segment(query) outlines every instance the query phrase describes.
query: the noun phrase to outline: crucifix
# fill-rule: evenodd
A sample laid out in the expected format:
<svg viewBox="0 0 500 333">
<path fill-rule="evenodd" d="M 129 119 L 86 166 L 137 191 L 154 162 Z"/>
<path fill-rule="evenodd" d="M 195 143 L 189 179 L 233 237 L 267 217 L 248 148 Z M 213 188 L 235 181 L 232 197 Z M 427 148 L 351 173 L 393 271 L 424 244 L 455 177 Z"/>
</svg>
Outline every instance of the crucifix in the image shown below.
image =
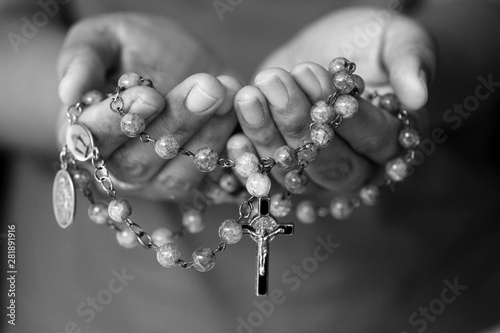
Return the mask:
<svg viewBox="0 0 500 333">
<path fill-rule="evenodd" d="M 258 212 L 257 216 L 253 218 L 249 224 L 242 225 L 243 231 L 245 234 L 249 234 L 257 244 L 257 259 L 256 296 L 265 296 L 268 292 L 268 283 L 269 277 L 268 273 L 269 259 L 269 242 L 273 240 L 277 234 L 292 235 L 294 231 L 294 227 L 293 224 L 278 224 L 269 214 L 270 199 L 267 197 L 258 197 Z"/>
</svg>

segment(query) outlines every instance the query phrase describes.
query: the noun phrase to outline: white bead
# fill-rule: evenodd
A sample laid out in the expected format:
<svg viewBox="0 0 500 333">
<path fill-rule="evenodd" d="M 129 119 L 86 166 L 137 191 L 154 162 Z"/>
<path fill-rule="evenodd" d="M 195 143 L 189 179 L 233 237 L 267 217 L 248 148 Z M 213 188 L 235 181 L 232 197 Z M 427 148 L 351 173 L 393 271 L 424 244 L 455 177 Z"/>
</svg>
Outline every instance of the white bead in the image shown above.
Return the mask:
<svg viewBox="0 0 500 333">
<path fill-rule="evenodd" d="M 271 179 L 266 175 L 258 172 L 249 176 L 247 180 L 246 187 L 250 195 L 257 197 L 261 197 L 266 196 L 269 192 L 271 188 Z"/>
<path fill-rule="evenodd" d="M 386 174 L 392 181 L 399 182 L 405 179 L 408 174 L 408 165 L 402 158 L 398 157 L 388 162 L 387 163 L 385 168 Z"/>
<path fill-rule="evenodd" d="M 165 244 L 173 242 L 173 237 L 172 239 L 173 234 L 171 230 L 167 228 L 159 228 L 154 231 L 151 235 L 152 240 L 156 245 L 161 246 Z"/>
<path fill-rule="evenodd" d="M 108 212 L 108 204 L 104 202 L 96 202 L 96 203 L 89 205 L 88 212 L 89 217 L 91 221 L 97 224 L 105 224 L 109 217 Z"/>
<path fill-rule="evenodd" d="M 163 266 L 167 268 L 169 268 L 175 266 L 181 256 L 181 254 L 176 245 L 172 243 L 168 243 L 163 245 L 162 245 L 158 251 L 157 252 L 157 261 Z"/>
<path fill-rule="evenodd" d="M 361 189 L 359 194 L 361 199 L 362 203 L 366 205 L 373 206 L 376 202 L 378 198 L 380 192 L 378 187 L 374 185 L 367 185 L 362 188 Z"/>
<path fill-rule="evenodd" d="M 120 199 L 115 199 L 110 202 L 108 207 L 108 211 L 109 217 L 113 220 L 117 222 L 124 222 L 131 215 L 132 211 L 132 207 L 128 200 L 119 198 Z"/>
<path fill-rule="evenodd" d="M 242 226 L 234 220 L 230 219 L 226 219 L 228 220 L 223 221 L 220 227 L 219 228 L 219 235 L 220 239 L 228 244 L 234 244 L 238 242 L 241 238 L 243 233 Z"/>
<path fill-rule="evenodd" d="M 204 229 L 203 216 L 201 212 L 197 210 L 193 209 L 191 209 L 186 212 L 183 215 L 182 223 L 183 225 L 189 233 L 196 233 L 200 232 Z"/>
<path fill-rule="evenodd" d="M 269 210 L 271 214 L 272 215 L 277 218 L 283 217 L 289 214 L 292 209 L 292 202 L 289 196 L 287 196 L 282 193 L 277 193 L 273 195 L 272 195 L 270 201 L 271 199 L 271 202 Z"/>
<path fill-rule="evenodd" d="M 330 208 L 330 212 L 334 218 L 342 220 L 346 219 L 350 217 L 354 210 L 354 207 L 348 198 L 344 197 L 336 197 L 331 201 Z"/>
<path fill-rule="evenodd" d="M 192 253 L 193 266 L 197 271 L 202 272 L 207 272 L 211 270 L 215 265 L 216 258 L 215 255 L 211 249 L 201 247 L 196 250 Z"/>
<path fill-rule="evenodd" d="M 258 157 L 254 154 L 247 152 L 238 157 L 235 162 L 236 166 L 235 167 L 237 173 L 241 176 L 246 178 L 253 174 L 257 172 L 259 168 L 259 161 Z"/>
<path fill-rule="evenodd" d="M 305 224 L 311 224 L 315 222 L 317 217 L 317 215 L 314 203 L 315 202 L 308 200 L 299 203 L 296 210 L 296 215 L 299 221 Z"/>
<path fill-rule="evenodd" d="M 134 233 L 128 228 L 124 228 L 123 230 L 116 233 L 117 242 L 123 247 L 129 249 L 135 247 L 138 243 L 137 239 Z"/>
</svg>

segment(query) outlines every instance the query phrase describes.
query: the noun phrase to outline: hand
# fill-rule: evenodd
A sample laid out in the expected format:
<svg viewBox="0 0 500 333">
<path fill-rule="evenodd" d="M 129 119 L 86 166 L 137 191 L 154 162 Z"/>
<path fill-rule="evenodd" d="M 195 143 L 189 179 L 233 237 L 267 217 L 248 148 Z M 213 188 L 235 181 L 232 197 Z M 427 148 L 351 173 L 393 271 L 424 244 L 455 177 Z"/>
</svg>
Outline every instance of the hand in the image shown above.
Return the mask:
<svg viewBox="0 0 500 333">
<path fill-rule="evenodd" d="M 115 14 L 82 21 L 70 31 L 60 55 L 59 66 L 62 77 L 60 88 L 61 99 L 68 104 L 79 102 L 85 92 L 95 88 L 112 92 L 117 83 L 117 74 L 123 71 L 133 71 L 150 78 L 159 90 L 144 86 L 134 86 L 121 93 L 125 112 L 139 114 L 145 119 L 147 126 L 145 130 L 152 138 L 157 139 L 166 134 L 173 134 L 181 146 L 193 152 L 202 147 L 209 147 L 220 152 L 236 125 L 236 117 L 232 111 L 234 96 L 241 86 L 236 80 L 228 76 L 215 77 L 209 74 L 197 74 L 189 76 L 191 72 L 215 72 L 219 67 L 218 63 L 210 58 L 209 54 L 176 26 L 162 18 L 127 14 Z M 124 134 L 120 127 L 121 116 L 110 110 L 110 97 L 102 102 L 87 107 L 78 120 L 92 132 L 100 152 L 112 174 L 118 179 L 131 184 L 140 184 L 140 190 L 134 190 L 134 195 L 157 200 L 187 201 L 206 174 L 196 169 L 191 158 L 179 156 L 171 160 L 164 160 L 157 155 L 152 142 L 144 143 L 138 138 L 131 139 Z M 155 80 L 155 73 L 141 72 L 145 68 L 161 68 L 170 72 L 161 83 Z M 67 125 L 64 106 L 58 127 L 60 142 L 63 143 Z M 119 194 L 123 194 L 124 189 L 118 186 Z"/>
<path fill-rule="evenodd" d="M 277 148 L 286 144 L 294 148 L 302 146 L 304 140 L 309 140 L 311 119 L 309 112 L 312 104 L 321 99 L 325 100 L 333 91 L 330 81 L 330 74 L 325 68 L 334 57 L 343 56 L 342 47 L 349 43 L 354 46 L 357 31 L 372 23 L 378 23 L 369 9 L 350 9 L 331 14 L 305 29 L 296 37 L 269 57 L 261 67 L 278 66 L 260 71 L 255 77 L 254 86 L 246 86 L 236 95 L 235 104 L 239 120 L 246 137 L 239 135 L 232 138 L 227 144 L 231 155 L 236 156 L 247 150 L 255 150 L 262 157 L 273 155 Z M 435 56 L 430 36 L 414 21 L 393 13 L 389 22 L 380 29 L 380 33 L 372 37 L 361 52 L 349 54 L 349 59 L 357 64 L 356 73 L 366 81 L 366 91 L 378 91 L 382 94 L 394 90 L 412 118 L 412 124 L 424 135 L 426 124 L 426 118 L 422 108 L 427 99 L 427 78 L 434 76 Z M 336 137 L 330 145 L 322 149 L 317 160 L 311 163 L 306 170 L 313 183 L 308 186 L 311 193 L 321 193 L 320 189 L 342 194 L 352 194 L 365 184 L 371 181 L 376 170 L 400 152 L 398 135 L 401 125 L 397 118 L 362 99 L 358 99 L 359 105 L 358 113 L 352 119 L 346 119 L 336 131 Z M 284 172 L 274 168 L 273 173 L 276 179 L 283 184 Z"/>
</svg>

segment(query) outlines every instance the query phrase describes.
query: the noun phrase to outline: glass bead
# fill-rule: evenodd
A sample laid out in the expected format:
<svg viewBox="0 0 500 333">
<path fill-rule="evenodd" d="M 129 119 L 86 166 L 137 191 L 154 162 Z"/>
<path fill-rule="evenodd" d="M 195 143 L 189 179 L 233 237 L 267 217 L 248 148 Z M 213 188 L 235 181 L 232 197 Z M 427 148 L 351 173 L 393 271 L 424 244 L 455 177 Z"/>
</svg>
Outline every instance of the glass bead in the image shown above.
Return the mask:
<svg viewBox="0 0 500 333">
<path fill-rule="evenodd" d="M 240 185 L 239 181 L 238 180 L 234 174 L 224 172 L 221 176 L 218 181 L 218 185 L 225 191 L 229 193 L 232 193 L 239 189 Z"/>
<path fill-rule="evenodd" d="M 201 247 L 196 250 L 192 253 L 193 266 L 197 271 L 202 272 L 207 272 L 211 270 L 215 265 L 216 258 L 215 255 L 212 250 L 208 248 Z"/>
<path fill-rule="evenodd" d="M 310 141 L 306 139 L 301 142 L 301 148 L 305 145 L 311 144 L 309 148 L 301 150 L 297 155 L 299 160 L 304 160 L 309 162 L 313 161 L 317 158 L 319 151 L 318 146 Z"/>
<path fill-rule="evenodd" d="M 274 158 L 276 162 L 276 165 L 282 170 L 289 170 L 296 165 L 297 165 L 297 157 L 295 151 L 296 150 L 291 147 L 286 145 L 279 148 L 275 151 Z"/>
<path fill-rule="evenodd" d="M 333 108 L 336 114 L 341 114 L 344 119 L 348 119 L 351 118 L 357 113 L 358 109 L 358 101 L 353 96 L 347 95 L 343 95 L 339 96 L 334 104 Z"/>
<path fill-rule="evenodd" d="M 204 228 L 203 214 L 199 211 L 194 209 L 190 209 L 183 214 L 182 219 L 182 224 L 186 229 L 189 233 L 197 233 L 201 232 Z"/>
<path fill-rule="evenodd" d="M 155 143 L 155 151 L 157 155 L 164 159 L 171 159 L 177 155 L 180 148 L 179 142 L 177 140 L 172 134 L 168 134 L 160 137 Z"/>
<path fill-rule="evenodd" d="M 128 73 L 124 73 L 119 79 L 118 82 L 118 86 L 122 88 L 127 89 L 132 87 L 139 86 L 142 84 L 140 76 L 138 74 L 130 72 L 126 72 Z"/>
<path fill-rule="evenodd" d="M 292 202 L 291 197 L 287 195 L 282 193 L 277 193 L 273 195 L 270 197 L 271 203 L 269 208 L 271 215 L 272 215 L 277 218 L 283 217 L 287 215 L 291 212 L 292 208 Z"/>
<path fill-rule="evenodd" d="M 304 200 L 306 201 L 301 201 L 298 205 L 296 209 L 296 215 L 298 219 L 301 223 L 307 224 L 311 224 L 315 222 L 317 218 L 317 214 L 314 202 L 310 200 Z"/>
<path fill-rule="evenodd" d="M 145 130 L 146 124 L 144 118 L 138 114 L 134 113 L 126 113 L 121 120 L 121 129 L 123 133 L 129 137 L 133 138 L 138 136 Z"/>
<path fill-rule="evenodd" d="M 420 143 L 420 137 L 417 131 L 413 128 L 409 127 L 404 127 L 401 131 L 399 135 L 399 141 L 402 147 L 406 149 L 413 149 L 417 147 Z"/>
<path fill-rule="evenodd" d="M 380 97 L 379 102 L 379 107 L 389 112 L 394 115 L 398 113 L 401 108 L 401 104 L 399 100 L 396 95 L 392 93 L 388 93 Z"/>
<path fill-rule="evenodd" d="M 167 228 L 163 227 L 161 228 L 155 229 L 151 235 L 151 238 L 154 243 L 159 246 L 162 246 L 168 243 L 172 243 L 173 241 L 173 234 L 171 230 Z"/>
<path fill-rule="evenodd" d="M 407 164 L 402 158 L 398 157 L 386 163 L 385 170 L 387 176 L 391 180 L 397 182 L 399 182 L 405 179 L 408 173 L 408 166 Z"/>
<path fill-rule="evenodd" d="M 308 183 L 308 179 L 307 175 L 303 172 L 301 172 L 298 170 L 292 170 L 287 173 L 285 177 L 285 186 L 289 192 L 293 193 L 294 194 L 299 194 L 305 191 L 306 187 Z"/>
<path fill-rule="evenodd" d="M 319 147 L 326 147 L 334 137 L 334 132 L 332 128 L 327 124 L 313 124 L 311 127 L 311 131 L 310 133 L 311 139 L 314 144 Z"/>
<path fill-rule="evenodd" d="M 223 221 L 219 228 L 219 236 L 222 241 L 227 243 L 228 244 L 234 244 L 238 242 L 242 237 L 243 233 L 242 226 L 234 220 L 232 219 L 228 219 L 224 221 Z"/>
<path fill-rule="evenodd" d="M 126 228 L 121 231 L 116 232 L 116 238 L 119 245 L 125 248 L 129 249 L 135 247 L 138 243 L 136 236 L 129 228 Z"/>
<path fill-rule="evenodd" d="M 179 260 L 180 260 L 181 254 L 181 253 L 175 243 L 167 243 L 162 245 L 161 245 L 157 252 L 157 261 L 164 267 L 169 268 L 174 267 Z"/>
<path fill-rule="evenodd" d="M 380 193 L 380 191 L 378 187 L 374 185 L 367 185 L 360 189 L 360 191 L 359 195 L 363 204 L 370 206 L 371 206 L 375 205 Z"/>
<path fill-rule="evenodd" d="M 324 123 L 329 123 L 334 119 L 335 115 L 333 108 L 325 101 L 322 100 L 318 101 L 311 107 L 310 114 L 312 121 L 319 124 Z"/>
<path fill-rule="evenodd" d="M 341 70 L 348 70 L 350 62 L 349 60 L 343 57 L 337 57 L 330 62 L 328 69 L 331 74 L 333 74 Z"/>
<path fill-rule="evenodd" d="M 90 204 L 88 210 L 88 215 L 90 220 L 95 223 L 101 225 L 106 223 L 109 217 L 108 210 L 108 204 L 104 202 L 95 202 L 97 203 Z"/>
<path fill-rule="evenodd" d="M 89 91 L 82 96 L 82 102 L 86 105 L 93 105 L 99 103 L 104 99 L 104 94 L 97 90 L 92 90 L 90 91 Z"/>
<path fill-rule="evenodd" d="M 353 74 L 354 79 L 355 83 L 355 88 L 353 91 L 354 95 L 356 96 L 360 96 L 364 93 L 365 89 L 366 86 L 364 81 L 359 75 Z"/>
<path fill-rule="evenodd" d="M 108 211 L 109 217 L 113 220 L 117 222 L 123 222 L 131 215 L 132 211 L 132 207 L 128 200 L 124 199 L 114 199 L 109 203 L 108 207 Z"/>
<path fill-rule="evenodd" d="M 252 174 L 258 172 L 259 168 L 259 161 L 258 157 L 254 154 L 247 152 L 238 157 L 235 162 L 235 169 L 238 174 L 243 177 L 248 177 Z"/>
<path fill-rule="evenodd" d="M 194 163 L 197 168 L 202 172 L 209 172 L 215 169 L 217 165 L 218 161 L 218 156 L 217 152 L 207 147 L 199 149 L 195 154 L 194 159 Z"/>
<path fill-rule="evenodd" d="M 92 177 L 89 171 L 85 169 L 72 169 L 71 172 L 72 179 L 74 184 L 77 189 L 82 190 L 86 189 L 90 184 L 91 183 Z"/>
<path fill-rule="evenodd" d="M 269 192 L 271 188 L 271 179 L 266 175 L 258 172 L 249 176 L 247 180 L 246 187 L 250 195 L 257 197 L 261 197 L 266 196 Z"/>
<path fill-rule="evenodd" d="M 332 79 L 332 84 L 333 88 L 338 90 L 340 94 L 347 94 L 351 92 L 355 87 L 356 86 L 353 74 L 349 73 L 347 70 L 343 69 L 338 71 L 333 74 Z"/>
<path fill-rule="evenodd" d="M 348 197 L 336 197 L 331 201 L 330 206 L 330 212 L 331 214 L 335 219 L 344 220 L 350 217 L 354 211 L 354 207 Z"/>
</svg>

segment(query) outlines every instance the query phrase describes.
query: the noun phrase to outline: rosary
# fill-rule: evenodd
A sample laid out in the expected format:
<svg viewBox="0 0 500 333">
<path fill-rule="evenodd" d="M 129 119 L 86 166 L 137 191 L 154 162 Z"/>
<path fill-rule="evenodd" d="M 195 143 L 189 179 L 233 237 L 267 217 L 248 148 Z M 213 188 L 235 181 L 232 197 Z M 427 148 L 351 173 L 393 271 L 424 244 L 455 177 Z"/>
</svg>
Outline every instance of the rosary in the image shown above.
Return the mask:
<svg viewBox="0 0 500 333">
<path fill-rule="evenodd" d="M 120 95 L 126 89 L 141 85 L 153 87 L 152 82 L 134 73 L 126 73 L 118 80 L 118 86 L 113 94 L 109 94 L 111 111 L 118 113 L 121 117 L 121 130 L 130 138 L 138 137 L 145 143 L 153 143 L 156 154 L 162 159 L 172 159 L 179 155 L 190 157 L 200 172 L 213 172 L 217 167 L 236 172 L 247 179 L 245 196 L 239 206 L 239 218 L 223 220 L 218 230 L 220 241 L 215 250 L 201 246 L 193 252 L 191 261 L 181 260 L 181 254 L 174 242 L 186 232 L 195 233 L 203 229 L 201 211 L 190 210 L 183 214 L 183 228 L 175 233 L 163 227 L 149 234 L 131 219 L 132 207 L 128 201 L 117 196 L 114 184 L 120 182 L 111 175 L 89 129 L 77 120 L 87 106 L 99 103 L 105 98 L 99 91 L 91 91 L 84 95 L 81 102 L 69 107 L 67 113 L 69 124 L 65 143 L 60 154 L 61 169 L 56 174 L 53 187 L 53 207 L 57 223 L 64 230 L 73 224 L 76 207 L 76 190 L 81 190 L 90 203 L 88 213 L 90 220 L 98 224 L 103 224 L 116 231 L 117 242 L 125 248 L 132 248 L 138 243 L 148 249 L 155 251 L 159 263 L 166 268 L 177 266 L 205 273 L 214 267 L 217 253 L 225 250 L 228 245 L 237 243 L 246 233 L 257 243 L 256 276 L 256 295 L 261 296 L 268 294 L 269 260 L 269 243 L 279 235 L 293 235 L 294 224 L 279 224 L 276 219 L 287 216 L 292 210 L 291 196 L 304 192 L 309 181 L 305 170 L 310 162 L 314 161 L 321 149 L 329 144 L 334 137 L 334 130 L 341 126 L 343 120 L 353 117 L 358 109 L 357 99 L 365 90 L 364 80 L 354 73 L 357 65 L 339 56 L 328 65 L 334 93 L 325 100 L 318 101 L 311 108 L 310 140 L 305 140 L 300 147 L 294 148 L 286 145 L 277 149 L 274 156 L 260 158 L 251 153 L 245 153 L 234 160 L 219 157 L 218 153 L 209 147 L 203 147 L 194 152 L 181 148 L 174 134 L 167 133 L 156 140 L 145 132 L 145 121 L 140 115 L 126 112 L 124 102 Z M 414 150 L 420 142 L 419 134 L 410 124 L 408 112 L 402 107 L 395 94 L 390 93 L 385 95 L 372 94 L 371 99 L 378 98 L 379 107 L 397 117 L 403 123 L 398 138 L 404 154 L 387 162 L 385 166 L 386 184 L 403 181 L 408 174 L 409 165 L 414 157 Z M 328 208 L 316 209 L 312 201 L 303 201 L 297 207 L 297 219 L 304 223 L 313 223 L 317 216 L 326 216 L 330 214 L 337 219 L 347 219 L 359 204 L 374 205 L 379 194 L 379 187 L 369 184 L 361 188 L 356 198 L 335 197 Z M 216 189 L 210 199 L 216 203 L 218 195 L 235 195 L 235 185 L 238 181 L 233 173 L 225 172 L 219 179 Z M 285 177 L 286 192 L 269 196 L 271 181 L 268 174 L 275 167 L 288 171 Z M 110 202 L 96 201 L 91 188 L 92 178 L 99 183 L 109 198 Z M 79 163 L 89 161 L 94 171 L 92 176 L 87 169 L 79 167 Z"/>
</svg>

